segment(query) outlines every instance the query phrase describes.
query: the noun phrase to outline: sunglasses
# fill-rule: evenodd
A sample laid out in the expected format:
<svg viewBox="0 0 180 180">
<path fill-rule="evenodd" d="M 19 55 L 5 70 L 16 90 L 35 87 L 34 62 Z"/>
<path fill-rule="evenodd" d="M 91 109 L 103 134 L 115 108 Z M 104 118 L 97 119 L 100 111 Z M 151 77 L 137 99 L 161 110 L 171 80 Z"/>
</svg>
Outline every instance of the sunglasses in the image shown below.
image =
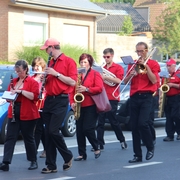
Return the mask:
<svg viewBox="0 0 180 180">
<path fill-rule="evenodd" d="M 143 49 L 145 50 L 137 50 L 134 52 L 138 53 L 142 53 L 146 51 L 148 49 Z"/>
<path fill-rule="evenodd" d="M 103 56 L 104 59 L 107 58 L 109 59 L 111 56 Z"/>
</svg>

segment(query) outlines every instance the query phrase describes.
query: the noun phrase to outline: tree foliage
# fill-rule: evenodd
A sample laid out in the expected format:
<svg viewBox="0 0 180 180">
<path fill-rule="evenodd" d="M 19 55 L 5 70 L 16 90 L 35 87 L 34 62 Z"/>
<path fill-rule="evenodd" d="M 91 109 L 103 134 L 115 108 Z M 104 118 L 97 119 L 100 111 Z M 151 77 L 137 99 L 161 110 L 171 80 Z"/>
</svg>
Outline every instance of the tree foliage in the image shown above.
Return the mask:
<svg viewBox="0 0 180 180">
<path fill-rule="evenodd" d="M 124 19 L 122 27 L 120 33 L 119 31 L 119 35 L 128 35 L 132 34 L 134 27 L 133 29 L 133 25 L 132 21 L 131 16 L 125 16 Z"/>
<path fill-rule="evenodd" d="M 90 0 L 91 2 L 102 3 L 113 3 L 117 2 L 118 3 L 122 2 L 125 3 L 131 3 L 132 4 L 136 1 L 134 0 Z"/>
<path fill-rule="evenodd" d="M 180 1 L 178 0 L 169 0 L 168 4 L 167 2 L 167 7 L 157 19 L 156 26 L 154 29 L 153 34 L 154 39 L 156 40 L 156 44 L 160 47 L 160 51 L 163 53 L 167 53 L 171 55 L 177 52 L 180 52 L 180 11 L 179 9 L 180 5 Z"/>
</svg>

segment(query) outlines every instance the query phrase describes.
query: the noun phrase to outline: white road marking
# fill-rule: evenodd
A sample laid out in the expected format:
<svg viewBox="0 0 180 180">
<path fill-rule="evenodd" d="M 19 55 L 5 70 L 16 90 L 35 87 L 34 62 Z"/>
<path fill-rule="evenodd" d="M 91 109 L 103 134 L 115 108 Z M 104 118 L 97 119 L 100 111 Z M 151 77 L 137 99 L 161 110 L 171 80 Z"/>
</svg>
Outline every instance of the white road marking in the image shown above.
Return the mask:
<svg viewBox="0 0 180 180">
<path fill-rule="evenodd" d="M 74 179 L 76 177 L 63 177 L 59 178 L 49 179 L 47 180 L 63 180 Z"/>
<path fill-rule="evenodd" d="M 142 163 L 134 165 L 124 166 L 122 167 L 125 168 L 135 168 L 147 166 L 159 164 L 164 163 L 162 162 L 150 162 L 148 163 Z"/>
</svg>

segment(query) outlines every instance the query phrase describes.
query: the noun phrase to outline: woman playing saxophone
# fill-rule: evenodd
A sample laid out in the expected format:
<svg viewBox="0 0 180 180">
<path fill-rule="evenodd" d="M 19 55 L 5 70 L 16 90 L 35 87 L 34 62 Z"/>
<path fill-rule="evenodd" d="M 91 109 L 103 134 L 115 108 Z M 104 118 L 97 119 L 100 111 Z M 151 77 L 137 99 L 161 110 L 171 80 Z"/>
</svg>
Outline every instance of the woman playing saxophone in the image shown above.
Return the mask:
<svg viewBox="0 0 180 180">
<path fill-rule="evenodd" d="M 94 149 L 95 158 L 97 159 L 100 155 L 100 151 L 98 148 L 98 141 L 96 137 L 95 131 L 97 120 L 98 115 L 96 111 L 96 106 L 94 102 L 91 97 L 91 95 L 101 93 L 102 91 L 103 85 L 103 81 L 100 74 L 91 68 L 94 60 L 93 59 L 91 55 L 87 54 L 82 54 L 79 59 L 80 66 L 85 68 L 85 73 L 82 75 L 80 83 L 76 88 L 75 86 L 73 93 L 70 94 L 70 101 L 72 109 L 75 110 L 76 106 L 76 101 L 75 103 L 74 97 L 76 93 L 82 93 L 84 97 L 84 101 L 81 102 L 81 111 L 80 116 L 77 122 L 76 123 L 76 131 L 78 147 L 78 150 L 79 156 L 73 160 L 77 161 L 85 160 L 87 159 L 86 148 L 86 136 L 87 138 Z"/>
</svg>

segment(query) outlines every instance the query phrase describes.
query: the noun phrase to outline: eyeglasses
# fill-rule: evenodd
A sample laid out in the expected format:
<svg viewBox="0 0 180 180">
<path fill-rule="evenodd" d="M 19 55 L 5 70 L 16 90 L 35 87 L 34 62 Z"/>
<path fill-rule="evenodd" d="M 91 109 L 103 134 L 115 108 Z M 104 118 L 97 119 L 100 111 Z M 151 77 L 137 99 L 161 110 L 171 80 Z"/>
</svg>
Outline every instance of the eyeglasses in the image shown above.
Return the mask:
<svg viewBox="0 0 180 180">
<path fill-rule="evenodd" d="M 137 50 L 134 52 L 138 53 L 142 53 L 146 51 L 148 49 L 143 49 L 145 50 Z"/>
<path fill-rule="evenodd" d="M 104 60 L 106 57 L 108 59 L 112 56 L 103 56 Z"/>
</svg>

